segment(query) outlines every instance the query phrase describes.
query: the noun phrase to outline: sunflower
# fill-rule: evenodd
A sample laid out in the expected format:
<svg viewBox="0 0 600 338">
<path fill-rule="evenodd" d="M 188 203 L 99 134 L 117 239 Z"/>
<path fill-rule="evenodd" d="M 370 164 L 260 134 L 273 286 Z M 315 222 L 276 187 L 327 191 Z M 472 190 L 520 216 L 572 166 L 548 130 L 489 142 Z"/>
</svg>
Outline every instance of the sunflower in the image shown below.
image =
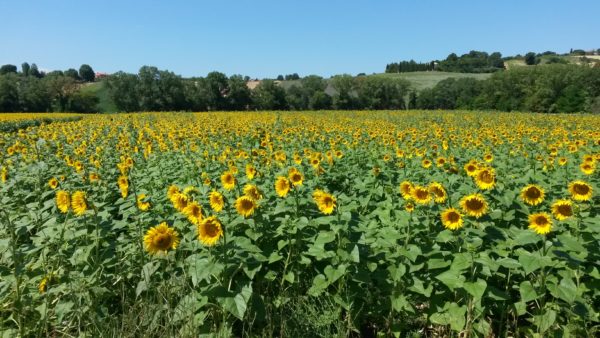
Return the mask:
<svg viewBox="0 0 600 338">
<path fill-rule="evenodd" d="M 496 182 L 494 169 L 490 168 L 483 168 L 479 169 L 474 177 L 475 182 L 478 187 L 483 190 L 489 190 L 494 188 Z"/>
<path fill-rule="evenodd" d="M 484 215 L 487 211 L 487 203 L 484 198 L 481 194 L 472 194 L 466 196 L 461 199 L 459 203 L 465 214 L 472 217 L 479 218 Z"/>
<path fill-rule="evenodd" d="M 331 214 L 336 206 L 336 197 L 322 190 L 317 189 L 313 194 L 313 198 L 319 209 L 322 213 L 327 214 Z"/>
<path fill-rule="evenodd" d="M 38 285 L 38 290 L 41 295 L 47 291 L 48 284 L 50 281 L 50 276 L 45 276 L 40 282 Z"/>
<path fill-rule="evenodd" d="M 580 166 L 580 170 L 586 175 L 590 175 L 594 173 L 595 169 L 595 165 L 594 162 L 582 162 Z"/>
<path fill-rule="evenodd" d="M 150 202 L 147 201 L 147 195 L 143 194 L 139 194 L 137 198 L 137 206 L 139 210 L 143 211 L 147 211 L 150 207 Z"/>
<path fill-rule="evenodd" d="M 292 186 L 300 186 L 303 184 L 304 176 L 297 170 L 290 170 L 288 177 L 289 177 L 289 181 L 294 185 Z"/>
<path fill-rule="evenodd" d="M 254 200 L 254 201 L 258 201 L 262 199 L 263 197 L 261 192 L 257 187 L 257 186 L 252 184 L 248 184 L 243 188 L 244 195 Z"/>
<path fill-rule="evenodd" d="M 427 204 L 431 201 L 432 197 L 430 193 L 428 188 L 423 186 L 414 186 L 411 192 L 411 195 L 415 202 L 419 204 Z"/>
<path fill-rule="evenodd" d="M 560 159 L 559 157 L 558 164 L 561 166 L 565 166 L 563 165 L 567 164 L 567 159 L 565 157 L 561 157 Z"/>
<path fill-rule="evenodd" d="M 453 208 L 448 208 L 441 213 L 441 217 L 442 223 L 444 227 L 450 230 L 456 230 L 462 227 L 463 225 L 463 221 L 462 216 L 459 211 Z"/>
<path fill-rule="evenodd" d="M 400 185 L 400 190 L 402 197 L 406 200 L 410 200 L 412 197 L 413 184 L 411 182 L 407 181 L 403 181 Z"/>
<path fill-rule="evenodd" d="M 573 206 L 571 201 L 563 199 L 564 200 L 558 200 L 552 204 L 552 213 L 557 220 L 564 220 L 569 218 L 573 216 Z"/>
<path fill-rule="evenodd" d="M 436 160 L 436 166 L 439 167 L 443 167 L 446 163 L 447 162 L 445 158 L 443 157 L 438 157 Z"/>
<path fill-rule="evenodd" d="M 244 217 L 248 217 L 252 215 L 257 207 L 255 200 L 247 196 L 242 196 L 237 199 L 235 203 L 235 207 L 238 213 Z"/>
<path fill-rule="evenodd" d="M 209 195 L 209 203 L 214 212 L 219 212 L 223 209 L 224 205 L 224 199 L 223 195 L 219 192 L 215 190 L 213 190 Z"/>
<path fill-rule="evenodd" d="M 81 191 L 77 191 L 72 194 L 71 201 L 71 205 L 75 215 L 79 216 L 83 215 L 88 208 L 88 206 L 85 192 Z"/>
<path fill-rule="evenodd" d="M 6 167 L 2 167 L 2 169 L 0 171 L 0 180 L 3 184 L 4 183 L 7 181 L 8 177 L 8 169 Z"/>
<path fill-rule="evenodd" d="M 187 205 L 189 200 L 188 196 L 182 193 L 177 193 L 173 195 L 172 195 L 171 199 L 172 205 L 173 203 L 174 208 L 180 212 L 184 211 L 183 210 Z"/>
<path fill-rule="evenodd" d="M 591 199 L 593 192 L 592 187 L 587 183 L 581 180 L 577 180 L 570 183 L 568 189 L 571 194 L 572 198 L 577 201 L 587 201 Z"/>
<path fill-rule="evenodd" d="M 550 216 L 546 213 L 535 213 L 537 214 L 532 214 L 528 216 L 529 224 L 529 228 L 535 231 L 537 234 L 544 235 L 550 232 L 552 228 L 552 221 Z"/>
<path fill-rule="evenodd" d="M 187 216 L 188 220 L 192 223 L 197 225 L 201 221 L 203 217 L 202 213 L 202 209 L 199 203 L 195 201 L 191 201 L 193 202 L 188 203 L 186 207 L 182 210 L 183 214 Z"/>
<path fill-rule="evenodd" d="M 287 178 L 283 176 L 279 176 L 276 180 L 275 185 L 275 189 L 277 194 L 281 197 L 286 197 L 290 189 L 290 183 Z"/>
<path fill-rule="evenodd" d="M 423 159 L 421 165 L 422 163 L 422 167 L 427 169 L 431 167 L 432 163 L 431 160 L 427 159 Z"/>
<path fill-rule="evenodd" d="M 434 182 L 429 185 L 429 191 L 433 197 L 436 204 L 437 203 L 443 203 L 446 201 L 447 197 L 447 193 L 443 185 L 437 182 Z"/>
<path fill-rule="evenodd" d="M 467 175 L 472 177 L 476 175 L 478 170 L 478 165 L 476 161 L 474 160 L 472 160 L 465 164 L 464 169 L 467 173 Z"/>
<path fill-rule="evenodd" d="M 56 204 L 58 209 L 63 213 L 67 213 L 70 207 L 71 203 L 71 201 L 70 196 L 68 192 L 61 190 L 56 192 Z"/>
<path fill-rule="evenodd" d="M 534 206 L 540 204 L 544 199 L 545 194 L 542 188 L 534 184 L 531 184 L 524 187 L 521 191 L 521 199 L 526 203 Z"/>
<path fill-rule="evenodd" d="M 492 154 L 490 153 L 486 153 L 484 156 L 484 161 L 488 162 L 488 163 L 493 161 L 493 157 L 494 158 Z"/>
<path fill-rule="evenodd" d="M 216 244 L 219 239 L 223 234 L 222 226 L 218 219 L 214 216 L 203 219 L 197 226 L 198 237 L 199 241 L 203 244 L 207 246 L 212 246 Z"/>
<path fill-rule="evenodd" d="M 48 186 L 52 189 L 56 189 L 58 187 L 59 183 L 57 179 L 53 177 L 54 178 L 51 178 L 48 182 Z"/>
<path fill-rule="evenodd" d="M 257 171 L 252 164 L 247 164 L 245 169 L 247 180 L 253 180 L 257 173 Z"/>
<path fill-rule="evenodd" d="M 127 176 L 126 176 L 123 175 L 118 178 L 118 186 L 121 192 L 122 198 L 126 198 L 128 194 L 129 182 Z"/>
<path fill-rule="evenodd" d="M 167 191 L 167 197 L 170 199 L 176 194 L 180 192 L 180 189 L 175 185 L 170 185 Z"/>
<path fill-rule="evenodd" d="M 100 178 L 98 174 L 96 173 L 90 173 L 89 175 L 89 179 L 91 182 L 95 182 L 99 180 Z"/>
<path fill-rule="evenodd" d="M 149 229 L 143 239 L 146 251 L 153 255 L 161 253 L 165 253 L 169 250 L 173 250 L 176 249 L 179 243 L 179 239 L 177 231 L 173 228 L 168 226 L 166 222 L 163 222 L 158 225 Z"/>
<path fill-rule="evenodd" d="M 236 181 L 235 177 L 234 176 L 230 171 L 225 171 L 221 176 L 221 182 L 223 186 L 223 188 L 227 190 L 231 190 L 235 187 Z"/>
<path fill-rule="evenodd" d="M 414 211 L 415 207 L 413 203 L 411 202 L 409 202 L 405 204 L 405 210 L 409 212 L 410 213 L 412 213 Z"/>
<path fill-rule="evenodd" d="M 199 189 L 193 186 L 186 186 L 188 187 L 184 188 L 183 193 L 184 194 L 188 196 L 190 196 L 190 194 L 199 194 Z"/>
</svg>

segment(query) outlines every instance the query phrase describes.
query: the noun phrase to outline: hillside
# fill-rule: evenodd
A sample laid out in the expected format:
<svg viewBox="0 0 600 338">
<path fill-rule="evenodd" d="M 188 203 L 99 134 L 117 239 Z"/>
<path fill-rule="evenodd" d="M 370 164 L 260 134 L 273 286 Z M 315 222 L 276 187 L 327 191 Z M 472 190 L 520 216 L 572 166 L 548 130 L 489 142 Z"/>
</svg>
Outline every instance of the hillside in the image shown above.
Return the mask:
<svg viewBox="0 0 600 338">
<path fill-rule="evenodd" d="M 87 83 L 82 87 L 82 91 L 86 92 L 93 93 L 98 97 L 99 101 L 98 107 L 98 111 L 104 113 L 111 113 L 118 112 L 118 110 L 114 103 L 110 97 L 104 81 L 97 81 L 99 82 Z"/>
</svg>

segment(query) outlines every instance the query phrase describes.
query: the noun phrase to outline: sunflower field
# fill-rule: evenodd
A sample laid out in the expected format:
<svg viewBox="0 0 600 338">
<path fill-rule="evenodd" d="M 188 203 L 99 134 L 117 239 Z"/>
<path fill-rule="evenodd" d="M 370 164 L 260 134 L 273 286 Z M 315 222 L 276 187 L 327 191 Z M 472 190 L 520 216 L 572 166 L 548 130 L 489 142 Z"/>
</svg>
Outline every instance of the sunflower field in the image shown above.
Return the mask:
<svg viewBox="0 0 600 338">
<path fill-rule="evenodd" d="M 600 117 L 589 115 L 421 111 L 381 112 L 268 112 L 154 113 L 95 115 L 24 125 L 0 131 L 0 328 L 3 337 L 31 336 L 134 337 L 407 337 L 591 337 L 600 335 L 600 134 Z"/>
</svg>

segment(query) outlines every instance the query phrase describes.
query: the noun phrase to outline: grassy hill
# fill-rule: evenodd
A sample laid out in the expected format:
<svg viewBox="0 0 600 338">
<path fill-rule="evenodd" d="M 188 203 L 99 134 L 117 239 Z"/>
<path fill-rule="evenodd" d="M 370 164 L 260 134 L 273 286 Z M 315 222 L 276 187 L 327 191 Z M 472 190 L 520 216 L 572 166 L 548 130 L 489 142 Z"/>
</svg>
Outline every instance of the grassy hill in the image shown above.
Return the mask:
<svg viewBox="0 0 600 338">
<path fill-rule="evenodd" d="M 421 71 L 419 72 L 393 73 L 382 73 L 367 75 L 366 76 L 402 78 L 410 82 L 413 88 L 417 91 L 427 88 L 432 88 L 439 82 L 448 78 L 464 78 L 468 77 L 482 80 L 491 76 L 491 73 L 460 73 L 450 72 L 428 71 Z M 290 81 L 282 81 L 281 84 L 286 90 L 294 84 L 300 85 L 300 80 L 292 80 Z M 330 95 L 335 94 L 335 89 L 329 83 L 326 92 Z"/>
<path fill-rule="evenodd" d="M 99 98 L 98 111 L 104 113 L 113 113 L 119 111 L 110 97 L 104 81 L 97 81 L 99 82 L 90 83 L 83 85 L 82 91 L 91 93 L 95 94 Z"/>
</svg>

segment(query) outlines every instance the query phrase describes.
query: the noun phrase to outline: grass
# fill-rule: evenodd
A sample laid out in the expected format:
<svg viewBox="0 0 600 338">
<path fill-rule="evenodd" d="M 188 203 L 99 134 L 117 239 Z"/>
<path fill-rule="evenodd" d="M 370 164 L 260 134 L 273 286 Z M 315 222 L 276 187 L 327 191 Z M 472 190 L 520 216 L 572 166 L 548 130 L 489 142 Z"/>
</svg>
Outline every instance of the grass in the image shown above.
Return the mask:
<svg viewBox="0 0 600 338">
<path fill-rule="evenodd" d="M 484 80 L 491 76 L 491 73 L 462 73 L 450 72 L 428 71 L 422 71 L 420 72 L 394 73 L 381 73 L 368 75 L 366 76 L 371 76 L 393 78 L 402 78 L 408 80 L 416 91 L 420 91 L 427 88 L 431 88 L 441 81 L 450 78 L 474 78 L 480 80 Z M 290 81 L 282 81 L 281 84 L 286 90 L 293 85 L 301 85 L 301 80 L 292 80 Z M 328 85 L 325 91 L 327 94 L 332 95 L 337 93 L 327 78 Z"/>
<path fill-rule="evenodd" d="M 386 73 L 371 75 L 369 76 L 394 77 L 399 77 L 408 80 L 417 91 L 427 88 L 431 88 L 441 81 L 450 78 L 474 78 L 480 80 L 484 80 L 491 76 L 491 73 L 460 73 L 450 72 L 428 71 L 424 71 L 422 72 L 394 73 Z"/>
</svg>

